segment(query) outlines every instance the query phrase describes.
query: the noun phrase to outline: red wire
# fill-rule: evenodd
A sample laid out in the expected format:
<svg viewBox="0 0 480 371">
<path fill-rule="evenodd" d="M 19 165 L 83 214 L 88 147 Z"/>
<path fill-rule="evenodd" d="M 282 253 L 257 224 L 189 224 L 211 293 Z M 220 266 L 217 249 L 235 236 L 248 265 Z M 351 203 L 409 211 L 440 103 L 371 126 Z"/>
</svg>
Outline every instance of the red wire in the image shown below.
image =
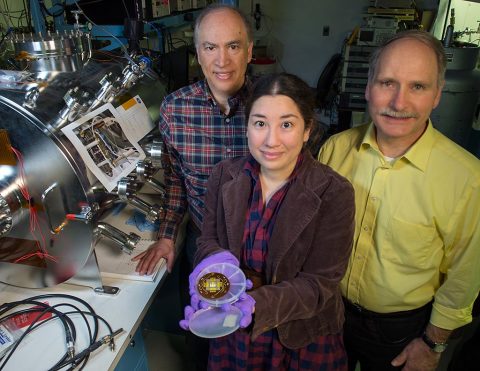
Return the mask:
<svg viewBox="0 0 480 371">
<path fill-rule="evenodd" d="M 42 259 L 48 259 L 54 262 L 58 263 L 58 258 L 55 257 L 47 253 L 46 254 L 39 251 L 33 253 L 27 254 L 15 260 L 14 263 L 18 263 L 24 260 L 30 259 L 31 257 L 36 256 L 37 256 Z"/>
<path fill-rule="evenodd" d="M 35 256 L 52 260 L 53 261 L 58 262 L 57 258 L 49 254 L 46 248 L 46 241 L 41 229 L 37 212 L 33 206 L 32 206 L 30 194 L 27 185 L 25 172 L 24 165 L 23 156 L 20 151 L 16 150 L 14 147 L 10 147 L 16 156 L 18 160 L 19 164 L 19 174 L 20 176 L 19 189 L 23 197 L 27 200 L 28 204 L 29 214 L 30 232 L 34 238 L 36 246 L 40 251 L 23 256 L 15 261 L 15 263 L 29 258 Z M 38 231 L 39 238 L 36 236 L 35 231 Z"/>
</svg>

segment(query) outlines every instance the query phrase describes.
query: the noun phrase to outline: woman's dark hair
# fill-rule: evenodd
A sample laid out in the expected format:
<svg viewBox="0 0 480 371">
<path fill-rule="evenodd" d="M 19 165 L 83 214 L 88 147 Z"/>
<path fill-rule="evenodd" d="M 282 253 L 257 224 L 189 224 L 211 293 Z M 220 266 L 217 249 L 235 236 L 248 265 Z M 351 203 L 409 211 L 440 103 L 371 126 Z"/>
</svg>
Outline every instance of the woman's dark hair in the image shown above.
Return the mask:
<svg viewBox="0 0 480 371">
<path fill-rule="evenodd" d="M 297 106 L 305 122 L 305 129 L 309 129 L 315 121 L 314 111 L 315 105 L 315 97 L 312 89 L 300 78 L 294 75 L 287 73 L 276 73 L 274 74 L 264 75 L 257 80 L 253 88 L 252 93 L 247 101 L 245 111 L 247 122 L 250 115 L 251 109 L 256 100 L 264 96 L 284 95 L 292 99 Z"/>
</svg>

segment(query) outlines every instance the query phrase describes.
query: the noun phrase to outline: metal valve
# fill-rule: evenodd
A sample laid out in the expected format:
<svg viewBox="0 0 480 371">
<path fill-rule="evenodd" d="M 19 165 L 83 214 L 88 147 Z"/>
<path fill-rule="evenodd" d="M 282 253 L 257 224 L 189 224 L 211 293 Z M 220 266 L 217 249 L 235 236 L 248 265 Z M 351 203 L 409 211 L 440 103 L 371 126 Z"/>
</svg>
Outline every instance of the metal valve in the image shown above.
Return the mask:
<svg viewBox="0 0 480 371">
<path fill-rule="evenodd" d="M 146 145 L 145 149 L 149 156 L 148 158 L 150 163 L 151 163 L 154 168 L 161 168 L 162 166 L 161 162 L 162 148 L 162 144 L 160 141 L 154 140 L 152 142 Z"/>
<path fill-rule="evenodd" d="M 105 103 L 110 101 L 119 93 L 120 87 L 119 77 L 110 72 L 99 81 L 100 89 L 96 92 L 95 97 L 89 109 L 90 111 Z"/>
<path fill-rule="evenodd" d="M 83 11 L 79 10 L 71 10 L 71 12 L 74 16 L 75 20 L 74 29 L 76 30 L 80 30 L 81 24 L 79 22 L 81 13 L 82 15 L 83 13 Z"/>
<path fill-rule="evenodd" d="M 56 131 L 60 129 L 70 122 L 74 121 L 76 119 L 83 114 L 88 110 L 91 103 L 91 96 L 89 92 L 80 88 L 78 86 L 68 90 L 64 96 L 65 106 L 59 113 L 51 125 L 52 129 Z"/>
<path fill-rule="evenodd" d="M 101 235 L 110 239 L 119 245 L 122 251 L 130 255 L 134 250 L 136 245 L 140 241 L 141 237 L 134 233 L 127 234 L 107 223 L 99 222 L 96 227 L 94 231 L 97 236 Z"/>
<path fill-rule="evenodd" d="M 161 214 L 162 208 L 156 204 L 152 205 L 149 204 L 143 200 L 136 196 L 137 185 L 134 179 L 125 177 L 118 182 L 117 187 L 117 193 L 120 199 L 126 202 L 140 211 L 146 216 L 146 220 L 153 223 L 159 219 Z"/>
<path fill-rule="evenodd" d="M 166 193 L 165 186 L 161 183 L 152 177 L 154 176 L 155 170 L 152 165 L 152 164 L 147 161 L 139 161 L 136 168 L 137 178 L 140 182 L 145 182 L 152 186 L 158 193 L 159 191 L 161 198 L 165 197 Z"/>
</svg>

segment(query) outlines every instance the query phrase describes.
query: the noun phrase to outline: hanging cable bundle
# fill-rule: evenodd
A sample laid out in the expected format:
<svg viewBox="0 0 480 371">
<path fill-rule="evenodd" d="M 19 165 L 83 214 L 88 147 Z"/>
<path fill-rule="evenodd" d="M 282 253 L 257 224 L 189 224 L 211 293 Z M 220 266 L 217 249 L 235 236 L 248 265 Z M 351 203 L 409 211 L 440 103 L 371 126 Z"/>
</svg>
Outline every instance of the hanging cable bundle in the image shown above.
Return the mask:
<svg viewBox="0 0 480 371">
<path fill-rule="evenodd" d="M 67 350 L 61 357 L 49 370 L 60 370 L 64 369 L 73 370 L 77 368 L 83 369 L 88 361 L 90 354 L 104 344 L 108 344 L 111 350 L 115 350 L 114 337 L 121 333 L 123 329 L 113 331 L 109 323 L 102 317 L 95 313 L 94 309 L 85 301 L 75 296 L 64 294 L 46 294 L 32 297 L 19 301 L 7 303 L 0 305 L 0 326 L 6 324 L 23 315 L 27 315 L 32 318 L 31 322 L 0 361 L 0 370 L 3 370 L 5 366 L 24 339 L 35 330 L 41 326 L 55 322 L 61 324 L 64 331 Z M 75 344 L 77 337 L 77 329 L 71 316 L 81 316 L 88 333 L 88 346 L 76 354 Z M 108 334 L 102 337 L 98 337 L 100 321 L 108 328 Z M 59 299 L 64 301 L 54 305 L 47 304 L 44 300 Z"/>
</svg>

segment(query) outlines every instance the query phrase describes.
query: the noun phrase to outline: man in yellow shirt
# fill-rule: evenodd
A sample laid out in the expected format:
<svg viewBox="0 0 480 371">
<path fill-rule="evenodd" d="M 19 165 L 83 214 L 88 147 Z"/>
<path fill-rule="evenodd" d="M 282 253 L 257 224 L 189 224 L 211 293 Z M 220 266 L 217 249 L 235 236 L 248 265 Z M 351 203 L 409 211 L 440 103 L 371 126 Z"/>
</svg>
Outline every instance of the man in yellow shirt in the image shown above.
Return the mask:
<svg viewBox="0 0 480 371">
<path fill-rule="evenodd" d="M 353 251 L 341 286 L 346 305 L 345 342 L 351 371 L 360 362 L 362 370 L 434 370 L 453 330 L 470 322 L 472 306 L 480 287 L 480 174 L 480 161 L 433 128 L 429 116 L 440 100 L 446 66 L 444 51 L 440 42 L 428 33 L 416 30 L 399 33 L 375 52 L 371 58 L 366 96 L 372 123 L 345 131 L 330 138 L 320 150 L 319 159 L 350 180 L 356 192 L 356 227 Z"/>
</svg>

